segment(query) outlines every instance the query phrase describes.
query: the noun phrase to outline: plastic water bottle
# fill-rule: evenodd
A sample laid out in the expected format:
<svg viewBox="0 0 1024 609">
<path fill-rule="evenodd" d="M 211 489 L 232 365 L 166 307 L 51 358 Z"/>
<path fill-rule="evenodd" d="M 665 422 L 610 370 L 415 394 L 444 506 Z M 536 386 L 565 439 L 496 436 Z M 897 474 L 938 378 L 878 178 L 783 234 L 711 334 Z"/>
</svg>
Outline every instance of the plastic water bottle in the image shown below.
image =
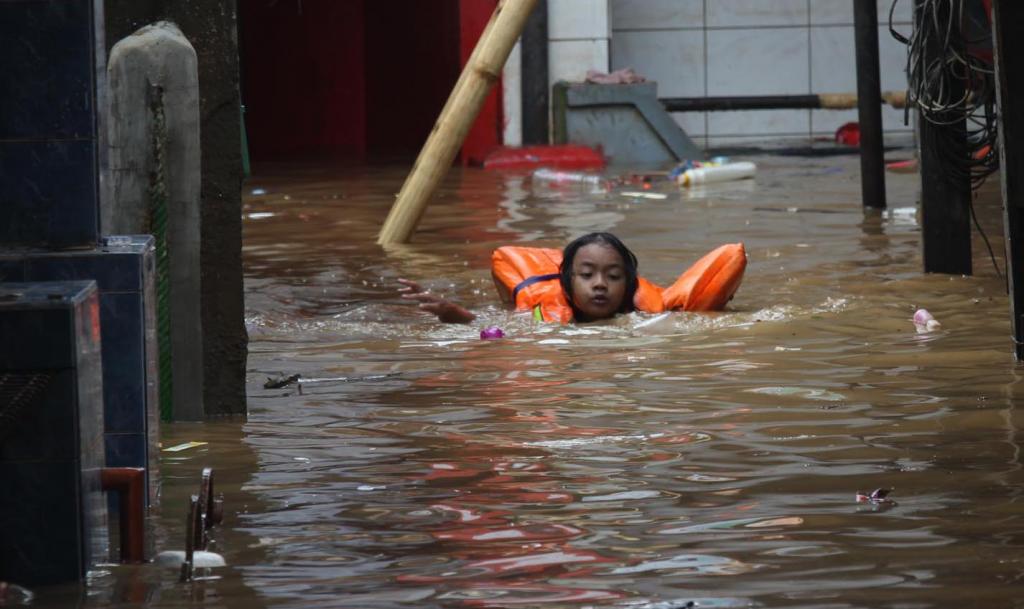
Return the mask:
<svg viewBox="0 0 1024 609">
<path fill-rule="evenodd" d="M 534 185 L 542 185 L 555 188 L 569 186 L 577 186 L 598 191 L 605 191 L 609 189 L 609 182 L 602 175 L 545 168 L 539 168 L 532 173 L 531 180 Z"/>
<path fill-rule="evenodd" d="M 738 162 L 714 166 L 708 165 L 697 168 L 689 169 L 682 173 L 677 179 L 679 186 L 693 186 L 703 184 L 731 181 L 753 177 L 756 173 L 756 164 L 749 162 Z"/>
</svg>

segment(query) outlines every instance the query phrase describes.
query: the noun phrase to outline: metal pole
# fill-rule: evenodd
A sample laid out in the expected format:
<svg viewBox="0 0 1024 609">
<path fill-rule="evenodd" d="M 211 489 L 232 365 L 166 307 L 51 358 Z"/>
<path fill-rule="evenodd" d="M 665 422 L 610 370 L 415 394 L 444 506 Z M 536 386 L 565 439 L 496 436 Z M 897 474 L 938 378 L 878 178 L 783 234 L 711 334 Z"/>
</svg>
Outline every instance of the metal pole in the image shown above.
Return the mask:
<svg viewBox="0 0 1024 609">
<path fill-rule="evenodd" d="M 660 98 L 659 100 L 668 112 L 706 111 L 729 111 L 771 109 L 849 109 L 858 107 L 858 98 L 856 94 L 848 93 L 823 93 L 819 94 L 787 95 L 745 96 L 694 97 L 680 98 Z M 893 91 L 881 94 L 881 101 L 894 107 L 901 108 L 905 103 L 905 93 Z"/>
<path fill-rule="evenodd" d="M 968 159 L 966 135 L 966 118 L 964 108 L 946 112 L 940 117 L 944 124 L 933 123 L 919 110 L 919 134 L 921 191 L 923 264 L 925 272 L 971 275 L 972 271 L 970 212 L 970 180 L 963 168 L 957 166 L 958 159 Z M 939 59 L 951 52 L 966 53 L 965 46 L 959 35 L 959 27 L 950 42 L 956 49 L 944 48 L 944 42 L 936 36 L 929 36 L 921 51 L 926 61 L 938 63 Z M 965 84 L 954 74 L 946 73 L 941 79 L 946 89 L 945 94 L 948 99 L 959 99 L 963 94 Z M 934 14 L 925 12 L 926 2 L 917 0 L 915 4 L 915 29 L 920 32 L 935 26 L 930 22 Z M 937 22 L 946 23 L 950 18 L 949 13 L 952 9 L 948 3 L 937 2 L 930 9 L 938 12 Z"/>
<path fill-rule="evenodd" d="M 1024 80 L 1021 76 L 1021 54 L 1024 50 L 1024 6 L 1018 1 L 994 0 L 992 22 L 993 26 L 999 144 L 1001 173 L 1001 188 L 1004 212 L 1004 230 L 1006 246 L 1006 266 L 1015 357 L 1018 362 L 1024 360 L 1024 155 L 1015 147 L 1020 135 L 1024 131 L 1024 114 L 1014 106 L 1015 101 L 1024 100 Z"/>
<path fill-rule="evenodd" d="M 522 139 L 524 145 L 545 145 L 549 143 L 549 124 L 548 13 L 546 0 L 538 0 L 535 7 L 527 20 L 521 39 L 521 61 Z"/>
<path fill-rule="evenodd" d="M 860 132 L 862 203 L 865 208 L 886 209 L 886 203 L 882 129 L 879 51 L 878 42 L 878 25 L 876 0 L 854 0 L 854 13 L 856 58 L 858 113 Z"/>
</svg>

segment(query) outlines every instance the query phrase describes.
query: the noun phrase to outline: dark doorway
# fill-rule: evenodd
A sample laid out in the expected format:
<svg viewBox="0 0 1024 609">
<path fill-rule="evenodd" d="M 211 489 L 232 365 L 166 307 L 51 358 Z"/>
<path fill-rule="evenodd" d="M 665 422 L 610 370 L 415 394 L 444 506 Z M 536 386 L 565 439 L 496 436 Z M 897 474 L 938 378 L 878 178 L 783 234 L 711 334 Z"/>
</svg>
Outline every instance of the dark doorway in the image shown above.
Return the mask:
<svg viewBox="0 0 1024 609">
<path fill-rule="evenodd" d="M 426 139 L 460 72 L 459 42 L 460 38 L 459 0 L 239 0 L 239 18 L 242 90 L 250 154 L 253 161 L 341 158 L 356 160 L 412 160 Z"/>
</svg>

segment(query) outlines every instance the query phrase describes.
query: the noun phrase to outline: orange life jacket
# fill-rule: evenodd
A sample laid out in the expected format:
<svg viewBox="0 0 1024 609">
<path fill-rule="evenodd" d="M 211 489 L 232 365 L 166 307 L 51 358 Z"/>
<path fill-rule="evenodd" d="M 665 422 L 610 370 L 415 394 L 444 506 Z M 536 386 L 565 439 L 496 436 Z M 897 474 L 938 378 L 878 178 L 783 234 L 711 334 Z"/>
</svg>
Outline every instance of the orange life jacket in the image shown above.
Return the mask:
<svg viewBox="0 0 1024 609">
<path fill-rule="evenodd" d="M 635 310 L 657 314 L 667 310 L 704 311 L 721 310 L 732 297 L 741 282 L 747 260 L 743 243 L 723 245 L 708 253 L 680 275 L 670 287 L 663 288 L 643 278 L 638 278 L 638 286 L 634 299 Z M 560 284 L 558 272 L 563 253 L 558 249 L 511 246 L 502 246 L 492 253 L 492 274 L 502 299 L 519 310 L 539 310 L 542 320 L 569 323 L 573 318 L 572 310 Z"/>
</svg>

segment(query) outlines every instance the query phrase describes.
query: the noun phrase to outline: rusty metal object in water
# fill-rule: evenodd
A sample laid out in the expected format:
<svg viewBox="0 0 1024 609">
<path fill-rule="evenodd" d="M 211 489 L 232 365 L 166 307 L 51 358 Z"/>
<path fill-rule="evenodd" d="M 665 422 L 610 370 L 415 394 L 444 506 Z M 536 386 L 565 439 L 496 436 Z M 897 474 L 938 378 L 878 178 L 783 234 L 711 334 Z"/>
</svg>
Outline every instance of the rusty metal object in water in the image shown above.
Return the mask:
<svg viewBox="0 0 1024 609">
<path fill-rule="evenodd" d="M 188 516 L 186 522 L 186 543 L 184 560 L 181 565 L 180 582 L 193 580 L 196 555 L 197 552 L 206 551 L 210 540 L 209 529 L 213 526 L 222 522 L 223 516 L 223 498 L 214 496 L 213 472 L 212 468 L 206 467 L 202 471 L 199 494 L 190 496 Z"/>
<path fill-rule="evenodd" d="M 120 557 L 122 563 L 144 563 L 145 527 L 145 469 L 132 467 L 109 467 L 101 469 L 101 486 L 104 491 L 117 491 L 119 501 Z"/>
</svg>

